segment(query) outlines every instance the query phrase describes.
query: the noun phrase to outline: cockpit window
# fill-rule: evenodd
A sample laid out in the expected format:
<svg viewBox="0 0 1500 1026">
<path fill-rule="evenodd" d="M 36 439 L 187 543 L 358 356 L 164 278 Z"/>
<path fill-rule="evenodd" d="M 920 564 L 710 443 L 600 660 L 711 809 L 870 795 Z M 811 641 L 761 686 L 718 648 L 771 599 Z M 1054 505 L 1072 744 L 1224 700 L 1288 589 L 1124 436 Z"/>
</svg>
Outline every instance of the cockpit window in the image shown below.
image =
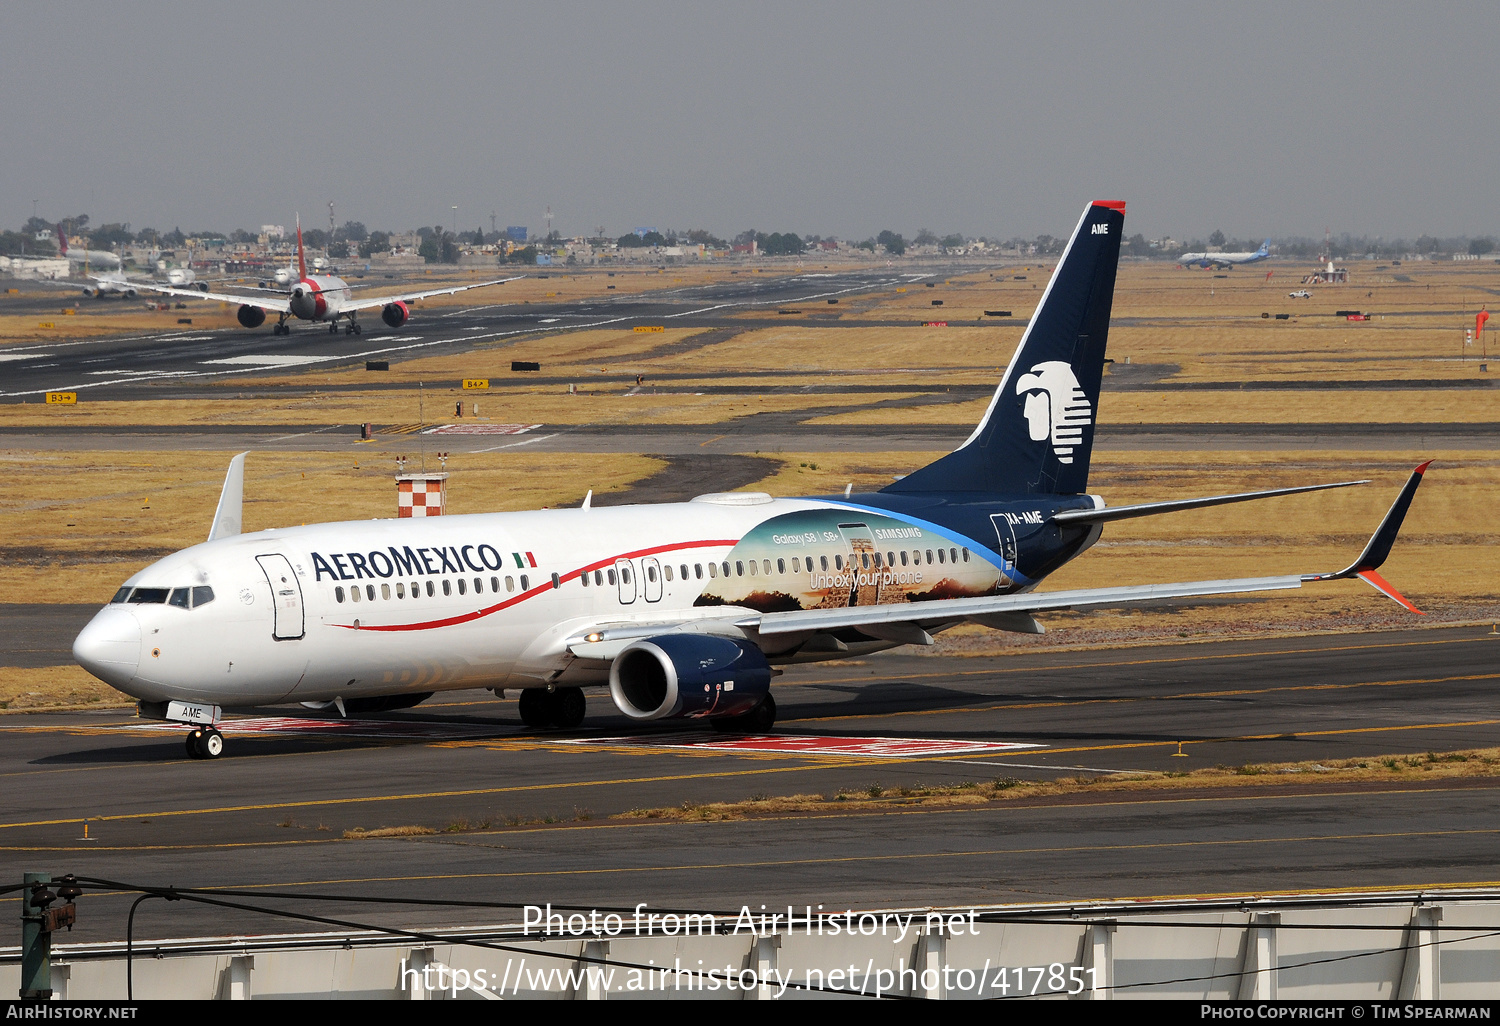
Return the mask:
<svg viewBox="0 0 1500 1026">
<path fill-rule="evenodd" d="M 125 603 L 128 599 L 133 589 L 128 586 L 120 588 L 110 600 L 110 604 L 116 604 Z"/>
<path fill-rule="evenodd" d="M 174 588 L 171 593 L 168 602 L 169 605 L 186 609 L 190 604 L 190 589 L 186 588 Z"/>
<path fill-rule="evenodd" d="M 209 586 L 196 586 L 192 588 L 192 604 L 194 608 L 204 605 L 213 601 L 214 597 L 213 589 Z"/>
<path fill-rule="evenodd" d="M 136 588 L 128 600 L 132 604 L 163 604 L 167 601 L 169 589 L 163 588 Z"/>
</svg>

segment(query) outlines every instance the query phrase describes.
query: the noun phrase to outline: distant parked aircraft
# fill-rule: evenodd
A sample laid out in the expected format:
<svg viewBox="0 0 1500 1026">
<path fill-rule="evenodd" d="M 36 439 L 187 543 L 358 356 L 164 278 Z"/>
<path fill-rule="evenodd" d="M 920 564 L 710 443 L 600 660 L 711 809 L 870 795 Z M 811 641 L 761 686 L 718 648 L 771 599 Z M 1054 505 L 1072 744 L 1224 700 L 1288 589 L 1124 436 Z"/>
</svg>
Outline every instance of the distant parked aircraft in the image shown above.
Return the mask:
<svg viewBox="0 0 1500 1026">
<path fill-rule="evenodd" d="M 1196 265 L 1202 268 L 1212 267 L 1226 269 L 1234 265 L 1256 263 L 1269 257 L 1269 238 L 1262 243 L 1260 248 L 1253 252 L 1240 252 L 1236 253 L 1214 252 L 1186 253 L 1179 259 L 1184 266 Z"/>
</svg>

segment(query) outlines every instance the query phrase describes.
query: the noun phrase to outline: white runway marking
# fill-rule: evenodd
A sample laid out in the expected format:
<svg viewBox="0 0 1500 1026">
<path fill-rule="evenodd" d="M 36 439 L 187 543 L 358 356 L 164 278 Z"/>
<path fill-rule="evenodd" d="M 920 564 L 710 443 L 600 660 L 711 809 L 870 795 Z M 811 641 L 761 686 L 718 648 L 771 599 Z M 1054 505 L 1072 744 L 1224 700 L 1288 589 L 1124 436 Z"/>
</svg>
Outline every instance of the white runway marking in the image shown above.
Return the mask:
<svg viewBox="0 0 1500 1026">
<path fill-rule="evenodd" d="M 13 361 L 48 357 L 56 354 L 48 352 L 44 353 L 0 353 L 0 362 Z"/>
<path fill-rule="evenodd" d="M 846 737 L 791 735 L 765 735 L 729 736 L 715 732 L 686 733 L 574 739 L 558 738 L 555 742 L 582 745 L 617 745 L 647 748 L 687 749 L 739 753 L 884 758 L 946 756 L 973 753 L 1012 751 L 1045 747 L 1034 744 L 996 741 L 877 737 Z"/>
<path fill-rule="evenodd" d="M 307 356 L 303 355 L 267 355 L 250 355 L 203 361 L 204 365 L 246 365 L 275 367 L 286 366 L 298 366 L 327 361 L 338 357 Z"/>
</svg>

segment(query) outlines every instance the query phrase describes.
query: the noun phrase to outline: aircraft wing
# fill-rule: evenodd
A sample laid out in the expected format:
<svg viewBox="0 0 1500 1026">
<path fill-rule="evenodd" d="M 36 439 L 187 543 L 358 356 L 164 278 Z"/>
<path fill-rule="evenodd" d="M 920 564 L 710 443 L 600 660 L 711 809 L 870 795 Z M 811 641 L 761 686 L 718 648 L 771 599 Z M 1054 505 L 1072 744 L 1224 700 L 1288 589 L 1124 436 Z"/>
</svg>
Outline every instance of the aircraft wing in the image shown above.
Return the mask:
<svg viewBox="0 0 1500 1026">
<path fill-rule="evenodd" d="M 290 313 L 290 301 L 286 298 L 264 298 L 242 295 L 222 294 L 155 284 L 136 283 L 135 287 L 160 294 L 179 297 L 247 305 L 283 313 Z"/>
<path fill-rule="evenodd" d="M 1389 553 L 1430 460 L 1417 467 L 1358 558 L 1342 571 L 1084 589 L 765 613 L 750 611 L 736 613 L 724 607 L 704 610 L 701 619 L 604 624 L 578 631 L 565 642 L 569 651 L 578 658 L 611 659 L 631 641 L 658 634 L 684 632 L 729 633 L 736 629 L 750 635 L 816 634 L 852 628 L 872 639 L 908 644 L 932 645 L 931 632 L 968 622 L 1019 633 L 1044 633 L 1033 613 L 1069 609 L 1135 607 L 1168 600 L 1299 589 L 1304 583 L 1358 577 L 1412 612 L 1421 613 L 1376 572 Z"/>
<path fill-rule="evenodd" d="M 504 283 L 525 277 L 525 274 L 502 279 L 498 279 L 474 284 L 362 299 L 351 302 L 344 302 L 341 306 L 342 310 L 360 310 L 385 306 L 394 302 L 409 302 L 435 296 L 455 294 L 470 290 Z"/>
</svg>

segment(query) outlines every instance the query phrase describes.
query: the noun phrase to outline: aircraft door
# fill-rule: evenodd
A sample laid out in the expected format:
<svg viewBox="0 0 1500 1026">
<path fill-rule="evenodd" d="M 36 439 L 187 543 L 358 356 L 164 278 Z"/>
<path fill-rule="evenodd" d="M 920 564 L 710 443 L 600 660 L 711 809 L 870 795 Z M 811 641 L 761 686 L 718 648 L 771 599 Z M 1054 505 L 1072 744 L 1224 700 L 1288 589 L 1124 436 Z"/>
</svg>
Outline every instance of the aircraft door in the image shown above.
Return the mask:
<svg viewBox="0 0 1500 1026">
<path fill-rule="evenodd" d="M 995 514 L 990 517 L 998 537 L 1000 552 L 1006 564 L 1007 573 L 1014 568 L 1017 554 L 1017 544 L 1013 526 L 1004 514 Z"/>
<path fill-rule="evenodd" d="M 271 588 L 273 601 L 273 638 L 277 640 L 297 640 L 305 635 L 305 622 L 302 595 L 296 574 L 286 557 L 278 554 L 256 556 L 257 560 Z"/>
<path fill-rule="evenodd" d="M 615 562 L 615 567 L 620 603 L 629 604 L 635 602 L 637 590 L 634 567 L 629 559 L 620 559 Z"/>
<path fill-rule="evenodd" d="M 653 557 L 643 557 L 641 561 L 642 585 L 645 601 L 650 602 L 657 602 L 661 600 L 663 593 L 663 587 L 662 570 L 657 559 Z"/>
</svg>

